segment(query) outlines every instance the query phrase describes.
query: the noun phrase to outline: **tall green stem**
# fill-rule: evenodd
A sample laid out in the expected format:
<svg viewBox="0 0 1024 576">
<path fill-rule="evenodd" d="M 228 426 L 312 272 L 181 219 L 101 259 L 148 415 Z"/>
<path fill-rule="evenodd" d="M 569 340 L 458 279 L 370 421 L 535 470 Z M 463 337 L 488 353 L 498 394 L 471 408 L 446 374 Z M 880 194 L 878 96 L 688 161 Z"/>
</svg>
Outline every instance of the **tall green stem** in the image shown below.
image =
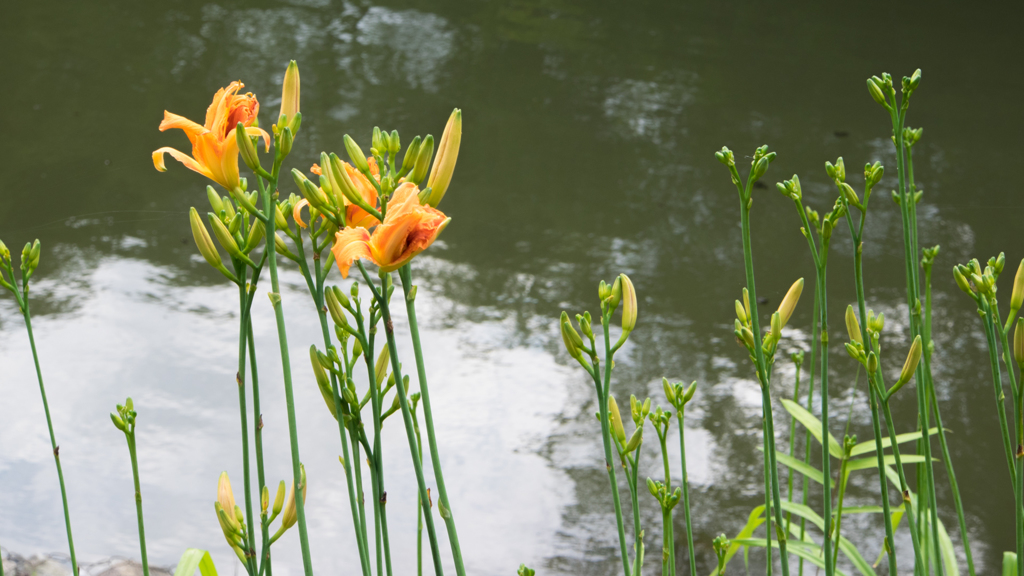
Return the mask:
<svg viewBox="0 0 1024 576">
<path fill-rule="evenodd" d="M 73 576 L 78 576 L 79 572 L 73 540 L 69 509 L 63 474 L 59 456 L 59 447 L 56 442 L 46 393 L 32 327 L 27 284 L 23 290 L 24 295 L 21 304 L 36 371 L 53 454 L 58 476 L 61 494 Z"/>
<path fill-rule="evenodd" d="M 672 518 L 672 508 L 662 505 L 663 519 L 663 576 L 675 575 L 676 569 L 673 519 Z M 655 428 L 658 433 L 664 470 L 664 476 L 665 498 L 672 494 L 671 487 L 670 466 L 667 448 L 667 433 L 669 420 L 665 420 L 663 434 L 660 422 Z"/>
<path fill-rule="evenodd" d="M 383 283 L 378 293 L 367 272 L 360 261 L 360 270 L 372 290 L 382 313 L 390 359 L 397 389 L 397 393 L 405 427 L 411 456 L 423 506 L 428 506 L 428 496 L 421 461 L 419 457 L 406 388 L 403 380 L 387 294 L 387 288 Z M 435 573 L 439 576 L 443 573 L 435 529 L 432 516 L 427 513 L 426 523 L 433 559 Z M 442 510 L 442 516 L 446 515 L 446 511 Z"/>
<path fill-rule="evenodd" d="M 266 221 L 266 250 L 268 254 L 272 288 L 270 298 L 274 309 L 281 357 L 288 423 L 298 529 L 304 572 L 305 576 L 312 576 L 313 572 L 312 568 L 307 530 L 301 473 L 301 463 L 299 451 L 297 425 L 292 384 L 290 360 L 277 265 L 275 238 L 275 202 L 277 179 L 280 163 L 275 161 L 273 174 L 266 187 L 260 182 L 265 214 L 269 216 Z"/>
<path fill-rule="evenodd" d="M 435 481 L 437 483 L 439 507 L 448 512 L 442 516 L 445 522 L 456 570 L 457 576 L 465 576 L 464 563 L 454 517 L 448 498 L 436 438 L 428 384 L 415 307 L 415 295 L 410 293 L 413 289 L 411 274 L 411 266 L 407 264 L 398 271 L 402 283 L 411 337 L 413 345 L 427 437 Z"/>
<path fill-rule="evenodd" d="M 236 274 L 241 279 L 238 285 L 239 293 L 239 331 L 238 368 L 236 373 L 241 431 L 244 492 L 247 532 L 245 555 L 248 570 L 252 576 L 258 576 L 255 566 L 255 526 L 252 507 L 247 414 L 245 381 L 246 359 L 246 350 L 249 326 L 248 301 L 246 287 L 246 269 L 244 264 L 239 263 L 235 267 Z"/>
<path fill-rule="evenodd" d="M 681 475 L 682 498 L 686 528 L 687 547 L 689 556 L 690 576 L 696 576 L 696 564 L 690 510 L 688 478 L 688 472 L 686 462 L 684 410 L 680 409 L 677 413 L 679 428 L 682 476 Z"/>
<path fill-rule="evenodd" d="M 795 417 L 791 417 L 789 436 L 789 456 L 796 458 L 795 450 L 796 448 L 796 421 Z M 800 388 L 800 376 L 801 364 L 796 364 L 795 369 L 794 402 L 799 402 Z M 790 470 L 787 476 L 788 494 L 787 498 L 791 503 L 793 500 L 795 471 Z M 787 534 L 790 534 L 791 514 L 787 511 L 785 529 Z"/>
<path fill-rule="evenodd" d="M 615 471 L 615 467 L 612 463 L 611 436 L 609 418 L 609 411 L 610 384 L 612 368 L 612 357 L 609 327 L 612 313 L 602 311 L 602 324 L 605 347 L 605 366 L 603 382 L 600 373 L 600 366 L 596 356 L 592 372 L 599 400 L 599 413 L 601 420 L 602 437 L 606 464 L 616 517 L 620 548 L 620 555 L 625 576 L 630 576 L 630 570 L 619 490 Z"/>
<path fill-rule="evenodd" d="M 752 254 L 749 214 L 750 210 L 749 189 L 745 198 L 741 196 L 741 220 L 747 288 L 750 296 L 752 330 L 755 336 L 754 349 L 758 375 L 760 381 L 762 394 L 762 406 L 765 423 L 764 427 L 766 451 L 765 456 L 765 465 L 771 480 L 771 497 L 773 505 L 777 535 L 779 545 L 783 576 L 789 576 L 789 568 L 786 536 L 782 531 L 783 524 L 782 519 L 780 488 L 778 477 L 770 387 L 766 361 L 762 347 L 757 341 L 761 336 L 758 313 Z M 771 536 L 769 532 L 768 537 L 769 558 L 771 549 L 770 542 Z M 766 509 L 766 515 L 771 512 Z"/>
<path fill-rule="evenodd" d="M 247 324 L 247 338 L 253 397 L 254 431 L 254 438 L 256 453 L 257 475 L 258 484 L 261 494 L 266 485 L 266 479 L 264 465 L 262 434 L 263 425 L 260 404 L 259 384 L 253 328 L 250 314 Z M 269 524 L 261 520 L 261 536 L 263 544 L 263 549 L 259 563 L 259 571 L 267 576 L 272 576 Z M 253 285 L 249 297 L 249 307 L 251 305 L 254 294 L 255 285 Z M 255 282 L 258 272 L 254 277 Z"/>
<path fill-rule="evenodd" d="M 148 558 L 146 544 L 141 491 L 134 430 L 128 437 L 128 444 L 132 467 L 135 492 L 139 538 L 142 567 L 144 576 L 149 576 L 149 571 Z"/>
</svg>

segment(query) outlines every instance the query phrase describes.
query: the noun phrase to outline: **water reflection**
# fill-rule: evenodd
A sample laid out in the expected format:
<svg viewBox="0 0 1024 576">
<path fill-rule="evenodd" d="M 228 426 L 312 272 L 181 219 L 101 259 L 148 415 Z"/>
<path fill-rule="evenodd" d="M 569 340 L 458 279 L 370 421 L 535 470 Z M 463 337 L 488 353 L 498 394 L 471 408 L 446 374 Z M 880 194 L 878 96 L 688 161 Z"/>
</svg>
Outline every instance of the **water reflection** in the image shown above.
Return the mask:
<svg viewBox="0 0 1024 576">
<path fill-rule="evenodd" d="M 304 170 L 322 150 L 337 150 L 343 133 L 367 134 L 374 125 L 437 136 L 452 106 L 466 111 L 465 142 L 454 187 L 444 203 L 454 222 L 416 268 L 446 470 L 471 572 L 508 573 L 523 560 L 547 573 L 615 574 L 617 545 L 597 431 L 593 387 L 562 350 L 554 319 L 561 310 L 595 309 L 596 280 L 627 271 L 640 293 L 641 324 L 618 361 L 615 394 L 661 397 L 660 378 L 700 381 L 686 433 L 700 571 L 712 569 L 711 538 L 736 532 L 762 498 L 758 395 L 745 354 L 733 341 L 729 321 L 742 279 L 735 194 L 711 152 L 727 143 L 742 157 L 765 141 L 780 153 L 754 208 L 759 289 L 772 310 L 794 278 L 813 273 L 792 206 L 770 188 L 775 181 L 799 172 L 808 204 L 824 212 L 835 198 L 821 164 L 842 154 L 851 168 L 880 159 L 889 169 L 868 227 L 864 263 L 871 307 L 887 314 L 885 370 L 898 372 L 906 332 L 900 222 L 884 193 L 896 183 L 885 119 L 863 93 L 864 75 L 923 67 L 928 81 L 910 121 L 928 128 L 915 152 L 923 245 L 943 245 L 935 276 L 936 380 L 979 566 L 994 566 L 1013 541 L 1003 493 L 998 437 L 977 315 L 946 274 L 951 263 L 1007 249 L 1010 262 L 1022 255 L 1012 235 L 1022 210 L 1003 162 L 1019 150 L 1020 117 L 1012 115 L 1021 82 L 988 55 L 1014 47 L 1005 13 L 975 28 L 961 25 L 992 14 L 896 8 L 895 17 L 912 15 L 920 24 L 894 47 L 867 45 L 853 31 L 877 25 L 869 10 L 844 15 L 849 28 L 835 32 L 834 15 L 814 5 L 779 7 L 767 22 L 713 5 L 643 2 L 636 6 L 514 2 L 508 6 L 310 1 L 265 6 L 182 1 L 125 10 L 117 6 L 32 3 L 9 7 L 0 38 L 16 82 L 5 88 L 10 138 L 0 140 L 0 235 L 11 247 L 39 236 L 46 248 L 32 303 L 81 552 L 86 557 L 136 553 L 130 479 L 123 441 L 106 421 L 112 405 L 132 393 L 140 412 L 139 441 L 151 556 L 170 565 L 185 546 L 210 546 L 223 567 L 233 562 L 210 510 L 216 476 L 226 468 L 240 487 L 234 386 L 235 296 L 195 252 L 186 221 L 187 207 L 204 203 L 200 182 L 187 170 L 153 173 L 147 151 L 172 143 L 156 129 L 163 108 L 199 115 L 211 91 L 238 77 L 261 97 L 264 115 L 276 109 L 284 62 L 297 57 L 302 67 L 305 124 L 292 158 Z M 60 550 L 63 527 L 24 331 L 10 298 L 0 298 L 0 545 L 21 552 Z M 342 571 L 353 550 L 334 427 L 303 363 L 296 360 L 302 450 L 310 478 L 310 519 L 317 570 Z M 385 430 L 394 539 L 412 546 L 416 496 L 401 429 Z M 854 366 L 838 346 L 833 351 L 833 413 L 863 440 L 871 436 L 862 379 L 854 384 Z M 277 360 L 268 352 L 262 365 L 269 478 L 289 476 Z M 319 338 L 301 278 L 287 270 L 283 282 L 294 358 Z M 834 319 L 851 300 L 851 243 L 839 233 L 830 268 Z M 879 519 L 865 514 L 843 522 L 869 561 L 878 553 Z M 808 346 L 809 301 L 798 309 L 780 347 L 787 352 Z M 876 479 L 864 471 L 848 496 L 854 504 L 871 504 Z M 277 347 L 268 308 L 259 307 L 257 349 Z M 293 535 L 276 552 L 282 574 L 300 565 Z M 987 82 L 983 110 L 961 74 L 966 64 Z M 793 368 L 780 361 L 773 395 L 791 397 Z M 896 417 L 909 431 L 916 405 L 911 397 L 897 401 Z M 660 517 L 646 507 L 648 551 L 658 546 Z M 940 465 L 939 494 L 947 527 L 956 523 Z M 782 34 L 795 21 L 831 34 Z M 653 450 L 644 452 L 645 473 L 659 474 Z M 415 559 L 402 556 L 395 569 L 411 573 Z"/>
</svg>

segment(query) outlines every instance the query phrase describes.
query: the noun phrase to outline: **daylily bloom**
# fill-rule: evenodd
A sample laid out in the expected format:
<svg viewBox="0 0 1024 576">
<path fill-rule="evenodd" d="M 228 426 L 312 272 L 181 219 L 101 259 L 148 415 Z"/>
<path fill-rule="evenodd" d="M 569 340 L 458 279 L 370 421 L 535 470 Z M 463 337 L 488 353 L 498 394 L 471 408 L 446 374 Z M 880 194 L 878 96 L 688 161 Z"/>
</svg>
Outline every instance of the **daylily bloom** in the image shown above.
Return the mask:
<svg viewBox="0 0 1024 576">
<path fill-rule="evenodd" d="M 161 147 L 152 153 L 154 165 L 158 171 L 165 171 L 164 154 L 169 154 L 190 169 L 207 177 L 229 190 L 239 188 L 238 149 L 235 132 L 239 122 L 246 127 L 246 133 L 251 136 L 262 136 L 269 152 L 269 135 L 263 130 L 251 125 L 256 121 L 259 105 L 255 96 L 250 93 L 239 95 L 238 91 L 245 86 L 239 80 L 216 92 L 206 114 L 205 125 L 201 125 L 181 116 L 165 111 L 164 118 L 159 127 L 160 131 L 177 128 L 183 129 L 192 144 L 192 157 L 171 147 Z"/>
<path fill-rule="evenodd" d="M 399 185 L 388 204 L 384 221 L 375 228 L 372 234 L 365 228 L 349 226 L 337 233 L 332 251 L 342 276 L 347 278 L 351 264 L 360 259 L 367 259 L 379 267 L 382 272 L 395 271 L 431 245 L 451 219 L 437 209 L 419 204 L 419 188 L 411 182 Z"/>
</svg>

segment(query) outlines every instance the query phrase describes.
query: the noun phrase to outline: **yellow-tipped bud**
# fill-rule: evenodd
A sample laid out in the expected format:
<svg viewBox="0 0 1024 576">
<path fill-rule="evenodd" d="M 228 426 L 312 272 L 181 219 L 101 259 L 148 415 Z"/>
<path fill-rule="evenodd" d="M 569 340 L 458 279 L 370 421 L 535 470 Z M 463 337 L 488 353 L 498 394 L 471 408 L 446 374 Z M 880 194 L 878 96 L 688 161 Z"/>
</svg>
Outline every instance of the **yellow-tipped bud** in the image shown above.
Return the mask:
<svg viewBox="0 0 1024 576">
<path fill-rule="evenodd" d="M 635 450 L 639 447 L 642 442 L 643 430 L 643 426 L 637 428 L 631 436 L 629 440 L 626 444 L 623 450 L 624 453 L 629 453 Z"/>
<path fill-rule="evenodd" d="M 261 167 L 256 148 L 250 137 L 246 132 L 243 124 L 239 122 L 235 130 L 236 142 L 239 152 L 244 162 L 251 170 L 256 171 Z"/>
<path fill-rule="evenodd" d="M 685 404 L 692 400 L 696 390 L 697 382 L 693 381 L 689 387 L 685 391 L 683 397 L 683 403 Z"/>
<path fill-rule="evenodd" d="M 343 138 L 344 144 L 353 166 L 365 174 L 369 172 L 369 168 L 367 160 L 361 149 L 355 141 L 347 134 Z"/>
<path fill-rule="evenodd" d="M 582 351 L 580 347 L 582 344 L 582 339 L 572 326 L 569 320 L 567 313 L 563 311 L 560 319 L 561 333 L 564 344 L 570 356 L 578 360 L 582 357 Z"/>
<path fill-rule="evenodd" d="M 286 492 L 286 483 L 282 480 L 279 484 L 275 497 L 275 500 L 273 505 L 272 512 L 275 515 L 280 513 L 284 505 L 285 498 Z"/>
<path fill-rule="evenodd" d="M 224 510 L 230 528 L 234 530 L 238 530 L 239 526 L 234 516 L 235 502 L 231 485 L 226 471 L 220 475 L 218 482 L 218 494 L 217 501 L 223 511 Z"/>
<path fill-rule="evenodd" d="M 289 493 L 289 497 L 282 514 L 281 525 L 277 533 L 282 533 L 294 525 L 297 521 L 295 486 L 293 485 Z M 306 474 L 303 465 L 300 465 L 300 471 L 301 497 L 305 503 L 307 488 Z"/>
<path fill-rule="evenodd" d="M 953 273 L 956 283 L 961 290 L 968 294 L 973 296 L 973 292 L 971 288 L 969 283 L 964 275 L 956 265 L 953 270 Z"/>
<path fill-rule="evenodd" d="M 220 219 L 211 213 L 209 216 L 209 220 L 213 229 L 214 234 L 217 238 L 219 243 L 223 246 L 230 255 L 240 259 L 243 255 L 237 243 L 228 229 Z"/>
<path fill-rule="evenodd" d="M 1010 318 L 1024 305 L 1024 260 L 1022 260 L 1015 277 L 1012 292 L 1010 305 L 1011 311 Z"/>
<path fill-rule="evenodd" d="M 675 405 L 676 399 L 675 390 L 671 383 L 667 379 L 663 377 L 663 389 L 667 399 L 670 404 Z"/>
<path fill-rule="evenodd" d="M 609 424 L 614 437 L 616 438 L 620 446 L 624 446 L 626 442 L 626 436 L 620 413 L 619 408 L 615 399 L 613 396 L 609 396 L 608 404 Z"/>
<path fill-rule="evenodd" d="M 417 184 L 425 178 L 430 165 L 430 161 L 434 150 L 434 140 L 432 135 L 428 135 L 422 142 L 419 148 L 412 172 L 408 180 Z"/>
<path fill-rule="evenodd" d="M 435 207 L 440 203 L 451 181 L 458 155 L 461 141 L 462 125 L 461 109 L 455 109 L 450 116 L 440 141 L 437 154 L 430 172 L 427 185 L 432 191 L 427 202 L 430 206 Z"/>
<path fill-rule="evenodd" d="M 746 325 L 749 320 L 746 314 L 745 308 L 739 300 L 735 300 L 735 309 L 737 318 L 742 324 Z"/>
<path fill-rule="evenodd" d="M 922 354 L 922 342 L 919 334 L 915 339 L 911 347 L 904 365 L 902 369 L 898 380 L 895 385 L 891 388 L 888 394 L 890 396 L 897 391 L 911 379 L 915 373 Z"/>
<path fill-rule="evenodd" d="M 261 493 L 261 510 L 262 514 L 266 515 L 269 507 L 269 491 L 267 486 L 263 486 Z"/>
<path fill-rule="evenodd" d="M 869 78 L 867 81 L 867 85 L 870 94 L 874 101 L 879 104 L 888 107 L 885 96 L 880 86 L 875 82 L 873 78 Z"/>
<path fill-rule="evenodd" d="M 1015 359 L 1021 369 L 1024 370 L 1024 319 L 1018 319 L 1015 330 L 1013 348 Z"/>
<path fill-rule="evenodd" d="M 333 390 L 326 372 L 319 359 L 315 345 L 310 347 L 310 358 L 312 367 L 318 387 L 327 406 L 333 417 L 337 420 L 337 412 L 334 400 Z"/>
<path fill-rule="evenodd" d="M 331 287 L 325 290 L 326 301 L 331 317 L 337 326 L 344 327 L 348 325 L 346 316 L 343 307 L 343 302 L 347 303 L 347 299 L 341 290 L 336 287 Z"/>
<path fill-rule="evenodd" d="M 265 235 L 265 226 L 262 221 L 257 219 L 253 223 L 250 229 L 249 234 L 246 240 L 244 251 L 247 254 L 257 247 L 264 237 Z"/>
<path fill-rule="evenodd" d="M 223 266 L 221 257 L 215 246 L 196 209 L 192 207 L 189 215 L 193 236 L 197 246 L 201 254 L 208 263 L 215 268 L 219 268 Z"/>
<path fill-rule="evenodd" d="M 634 287 L 630 279 L 624 274 L 620 274 L 622 293 L 623 308 L 622 315 L 622 328 L 624 332 L 631 332 L 635 327 L 637 319 L 637 301 Z"/>
<path fill-rule="evenodd" d="M 863 345 L 863 339 L 860 324 L 852 305 L 848 305 L 845 317 L 846 326 L 851 342 L 857 342 Z"/>
<path fill-rule="evenodd" d="M 777 342 L 781 337 L 781 333 L 782 325 L 780 312 L 777 311 L 772 314 L 771 318 L 770 329 L 770 334 L 772 338 Z"/>
<path fill-rule="evenodd" d="M 750 304 L 749 293 L 745 286 L 742 290 L 742 299 L 744 308 L 748 321 L 752 319 L 751 308 Z"/>
<path fill-rule="evenodd" d="M 293 126 L 296 116 L 300 110 L 300 76 L 298 67 L 296 62 L 293 60 L 289 63 L 284 76 L 283 83 L 281 107 L 279 119 L 279 124 L 287 122 L 294 132 L 298 126 Z"/>
<path fill-rule="evenodd" d="M 754 339 L 751 330 L 746 327 L 742 327 L 740 332 L 743 340 L 746 344 L 752 351 L 754 347 Z"/>
<path fill-rule="evenodd" d="M 800 278 L 790 287 L 783 299 L 778 309 L 781 319 L 781 325 L 785 326 L 788 322 L 798 302 L 802 292 L 804 284 L 804 279 Z"/>
</svg>

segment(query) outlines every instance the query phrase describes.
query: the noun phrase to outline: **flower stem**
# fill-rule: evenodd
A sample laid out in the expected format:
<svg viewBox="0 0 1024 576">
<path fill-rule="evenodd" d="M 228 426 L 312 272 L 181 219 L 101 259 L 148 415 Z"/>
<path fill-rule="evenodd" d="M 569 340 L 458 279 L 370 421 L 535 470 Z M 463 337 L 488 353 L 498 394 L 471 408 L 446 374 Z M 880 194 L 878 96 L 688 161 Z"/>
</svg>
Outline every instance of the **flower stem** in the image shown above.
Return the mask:
<svg viewBox="0 0 1024 576">
<path fill-rule="evenodd" d="M 693 534 L 691 521 L 689 495 L 688 474 L 686 462 L 685 437 L 685 419 L 683 410 L 677 410 L 677 416 L 679 428 L 682 476 L 681 478 L 682 500 L 686 530 L 687 546 L 689 558 L 690 576 L 696 576 L 696 562 L 694 550 Z"/>
<path fill-rule="evenodd" d="M 415 307 L 415 297 L 410 297 L 410 293 L 413 288 L 411 277 L 411 267 L 408 263 L 399 270 L 399 275 L 402 282 L 411 337 L 413 345 L 428 443 L 435 480 L 437 484 L 439 505 L 448 513 L 443 514 L 455 564 L 457 576 L 465 576 L 464 563 L 454 517 L 449 502 L 436 439 L 428 384 Z M 430 509 L 424 509 L 428 516 Z"/>
<path fill-rule="evenodd" d="M 594 359 L 594 363 L 592 375 L 595 381 L 599 402 L 599 413 L 601 420 L 601 427 L 606 467 L 611 488 L 619 538 L 621 560 L 623 565 L 624 576 L 630 576 L 630 571 L 621 502 L 615 470 L 612 460 L 611 437 L 608 408 L 610 393 L 610 380 L 613 367 L 609 327 L 611 312 L 602 312 L 602 323 L 605 346 L 605 367 L 603 383 L 600 374 L 600 368 L 596 355 Z"/>
<path fill-rule="evenodd" d="M 299 451 L 297 425 L 291 375 L 290 358 L 278 274 L 275 241 L 275 201 L 272 195 L 276 195 L 277 176 L 280 162 L 275 162 L 273 174 L 266 186 L 260 181 L 265 214 L 269 216 L 266 222 L 266 250 L 268 254 L 272 288 L 271 299 L 275 315 L 281 357 L 288 423 L 298 529 L 304 572 L 305 576 L 312 576 L 313 572 L 312 568 L 308 538 L 300 467 L 301 463 Z"/>
<path fill-rule="evenodd" d="M 365 279 L 372 290 L 382 313 L 388 349 L 402 414 L 420 495 L 423 507 L 428 505 L 428 496 L 420 457 L 416 442 L 416 437 L 413 427 L 406 387 L 403 380 L 396 342 L 394 335 L 393 324 L 386 292 L 386 286 L 382 284 L 380 292 L 376 290 L 372 281 L 361 262 L 359 267 Z M 435 572 L 438 576 L 442 576 L 443 572 L 434 524 L 432 516 L 426 514 L 426 525 L 432 553 Z M 442 517 L 446 516 L 446 509 L 441 509 Z"/>
<path fill-rule="evenodd" d="M 62 469 L 59 457 L 59 447 L 56 442 L 37 350 L 32 327 L 27 284 L 24 288 L 24 295 L 21 303 L 27 332 L 31 348 L 45 414 L 55 463 L 57 470 L 61 494 L 73 576 L 78 576 L 79 572 L 74 546 L 67 496 Z"/>
<path fill-rule="evenodd" d="M 249 315 L 247 323 L 247 338 L 253 396 L 253 412 L 255 420 L 254 431 L 258 484 L 261 494 L 266 484 L 263 455 L 262 432 L 263 426 L 260 405 L 259 383 L 251 315 Z M 261 536 L 263 544 L 263 551 L 261 555 L 259 572 L 268 576 L 272 576 L 269 528 L 269 524 L 261 520 Z M 250 307 L 254 292 L 250 292 L 249 299 Z M 258 274 L 254 274 L 254 283 L 255 281 Z"/>
<path fill-rule="evenodd" d="M 245 379 L 246 361 L 246 352 L 249 324 L 248 296 L 246 289 L 246 269 L 244 264 L 238 263 L 235 267 L 236 275 L 241 279 L 238 285 L 239 293 L 239 321 L 238 368 L 236 374 L 236 383 L 238 391 L 238 399 L 241 429 L 244 494 L 247 529 L 247 538 L 244 552 L 247 564 L 247 571 L 253 576 L 257 576 L 254 559 L 256 553 L 254 548 L 255 540 L 255 530 L 252 506 L 246 397 Z"/>
<path fill-rule="evenodd" d="M 150 576 L 145 536 L 142 500 L 135 437 L 135 431 L 133 427 L 130 435 L 127 435 L 128 445 L 131 460 L 133 475 L 137 513 L 140 548 L 142 567 L 144 576 Z"/>
</svg>

